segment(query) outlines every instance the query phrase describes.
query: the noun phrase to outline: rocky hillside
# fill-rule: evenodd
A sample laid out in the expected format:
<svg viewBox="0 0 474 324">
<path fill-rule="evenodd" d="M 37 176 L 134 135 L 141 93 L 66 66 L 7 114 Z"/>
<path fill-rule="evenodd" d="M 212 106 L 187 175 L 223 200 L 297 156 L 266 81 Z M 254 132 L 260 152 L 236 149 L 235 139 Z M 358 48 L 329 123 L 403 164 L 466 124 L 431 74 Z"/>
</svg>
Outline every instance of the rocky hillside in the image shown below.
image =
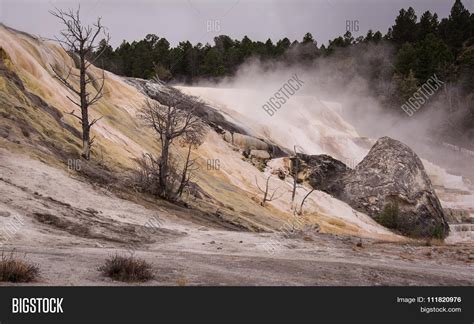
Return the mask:
<svg viewBox="0 0 474 324">
<path fill-rule="evenodd" d="M 0 145 L 10 153 L 23 154 L 59 169 L 71 172 L 107 188 L 124 189 L 122 181 L 130 170 L 137 167 L 134 159 L 146 152 L 159 152 L 160 148 L 154 134 L 140 123 L 137 113 L 146 99 L 155 96 L 143 87 L 143 81 L 130 81 L 106 72 L 105 97 L 90 109 L 92 118 L 104 116 L 93 128 L 91 135 L 95 137 L 92 163 L 83 162 L 80 170 L 70 170 L 71 161 L 78 159 L 81 145 L 78 121 L 69 114 L 75 107 L 66 97 L 74 95 L 54 77 L 52 66 L 59 70 L 74 64 L 69 56 L 58 46 L 49 42 L 1 25 L 0 30 L 1 63 L 0 70 L 0 98 L 1 102 Z M 265 231 L 278 230 L 294 217 L 291 207 L 291 180 L 271 177 L 268 184 L 272 189 L 279 188 L 283 197 L 262 207 L 257 183 L 263 186 L 271 171 L 263 169 L 261 148 L 266 148 L 275 156 L 285 155 L 285 145 L 274 145 L 272 139 L 247 131 L 241 121 L 232 120 L 209 105 L 205 113 L 208 126 L 205 141 L 194 153 L 199 169 L 195 176 L 195 181 L 202 193 L 199 197 L 190 197 L 187 203 L 193 209 L 251 231 Z M 312 194 L 305 203 L 305 218 L 307 222 L 320 225 L 322 231 L 368 236 L 397 237 L 362 213 L 354 211 L 351 207 L 323 192 L 318 191 Z M 297 189 L 296 201 L 301 201 L 310 188 L 303 186 Z M 219 161 L 219 168 L 208 168 L 208 161 Z M 155 92 L 166 91 L 166 87 L 155 83 Z M 100 75 L 102 71 L 92 68 L 90 73 Z M 177 146 L 173 149 L 178 155 L 181 149 Z M 233 133 L 233 140 L 225 136 Z"/>
<path fill-rule="evenodd" d="M 199 169 L 194 176 L 197 193 L 189 195 L 184 201 L 187 206 L 208 218 L 221 221 L 242 229 L 253 231 L 278 231 L 296 216 L 294 205 L 299 205 L 312 188 L 306 182 L 297 186 L 295 204 L 291 204 L 292 177 L 287 175 L 279 177 L 274 166 L 291 153 L 296 145 L 308 154 L 329 154 L 354 167 L 367 153 L 374 141 L 358 136 L 357 132 L 340 116 L 337 104 L 325 102 L 308 96 L 296 97 L 271 120 L 263 119 L 259 110 L 249 104 L 254 91 L 236 91 L 232 94 L 218 89 L 177 87 L 183 92 L 197 96 L 206 102 L 197 113 L 206 125 L 206 136 L 204 142 L 193 154 Z M 105 95 L 91 110 L 92 119 L 104 116 L 93 128 L 94 146 L 92 162 L 86 162 L 79 159 L 81 144 L 78 122 L 70 113 L 75 107 L 66 97 L 74 95 L 55 78 L 53 69 L 64 72 L 67 66 L 75 66 L 73 61 L 58 45 L 0 25 L 0 114 L 0 145 L 10 154 L 22 154 L 56 168 L 69 172 L 101 186 L 136 198 L 127 184 L 127 175 L 137 167 L 136 160 L 145 153 L 158 153 L 160 149 L 155 134 L 141 123 L 137 115 L 146 100 L 160 101 L 161 94 L 174 90 L 159 82 L 125 78 L 106 72 Z M 374 221 L 370 212 L 350 205 L 346 199 L 317 190 L 307 197 L 302 217 L 310 224 L 317 224 L 323 232 L 392 239 L 398 239 L 397 235 Z M 278 191 L 280 198 L 262 206 L 260 189 L 267 180 L 270 190 Z M 92 67 L 90 73 L 99 77 L 103 71 Z M 185 154 L 177 144 L 173 149 L 175 155 Z M 70 168 L 77 161 L 81 161 L 81 168 Z M 218 162 L 219 167 L 208 167 Z"/>
</svg>

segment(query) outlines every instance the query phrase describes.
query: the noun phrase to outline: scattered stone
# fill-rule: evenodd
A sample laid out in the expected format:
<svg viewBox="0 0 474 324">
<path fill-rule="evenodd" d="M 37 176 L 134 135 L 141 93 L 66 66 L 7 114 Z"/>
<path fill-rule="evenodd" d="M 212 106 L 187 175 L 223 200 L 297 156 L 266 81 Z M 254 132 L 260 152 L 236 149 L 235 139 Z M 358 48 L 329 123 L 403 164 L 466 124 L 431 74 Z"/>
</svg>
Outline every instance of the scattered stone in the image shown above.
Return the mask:
<svg viewBox="0 0 474 324">
<path fill-rule="evenodd" d="M 211 241 L 210 244 L 215 244 L 216 242 L 215 241 Z"/>
<path fill-rule="evenodd" d="M 0 216 L 3 217 L 9 217 L 11 215 L 10 212 L 6 211 L 0 211 Z"/>
<path fill-rule="evenodd" d="M 100 213 L 96 210 L 92 208 L 86 208 L 86 212 L 87 211 L 92 214 L 97 214 Z"/>
</svg>

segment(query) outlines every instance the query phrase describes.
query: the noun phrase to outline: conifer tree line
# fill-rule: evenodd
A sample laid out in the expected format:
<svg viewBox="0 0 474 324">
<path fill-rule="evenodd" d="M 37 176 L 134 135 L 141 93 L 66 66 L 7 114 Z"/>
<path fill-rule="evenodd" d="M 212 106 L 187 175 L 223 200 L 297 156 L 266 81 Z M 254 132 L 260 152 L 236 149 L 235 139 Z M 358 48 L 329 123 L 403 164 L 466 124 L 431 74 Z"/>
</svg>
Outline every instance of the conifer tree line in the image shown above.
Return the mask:
<svg viewBox="0 0 474 324">
<path fill-rule="evenodd" d="M 448 101 L 446 106 L 448 110 L 461 110 L 468 114 L 462 117 L 462 129 L 474 129 L 474 14 L 469 11 L 460 0 L 455 0 L 448 17 L 440 19 L 436 13 L 427 11 L 418 16 L 413 8 L 401 9 L 393 24 L 384 35 L 379 31 L 369 30 L 365 36 L 354 37 L 348 30 L 344 35 L 329 41 L 327 45 L 319 45 L 310 32 L 305 34 L 301 41 L 285 38 L 275 41 L 255 41 L 246 36 L 239 40 L 223 34 L 214 38 L 214 44 L 192 44 L 188 41 L 183 41 L 173 48 L 167 40 L 154 34 L 149 34 L 142 40 L 130 42 L 124 41 L 115 50 L 105 40 L 101 42 L 96 52 L 102 54 L 96 65 L 119 75 L 147 79 L 157 76 L 164 82 L 172 81 L 190 83 L 203 78 L 218 80 L 223 77 L 234 75 L 240 66 L 249 59 L 255 58 L 265 62 L 279 61 L 288 64 L 311 64 L 325 58 L 337 57 L 341 52 L 357 61 L 368 46 L 387 45 L 393 48 L 394 54 L 388 73 L 386 66 L 377 67 L 377 62 L 370 63 L 374 69 L 368 75 L 364 75 L 373 85 L 372 89 L 376 97 L 383 98 L 383 103 L 386 107 L 399 109 L 400 105 L 412 95 L 427 80 L 434 75 L 448 84 L 443 91 Z M 389 84 L 389 89 L 379 86 Z"/>
<path fill-rule="evenodd" d="M 337 49 L 370 42 L 388 42 L 397 47 L 397 71 L 407 77 L 412 71 L 416 79 L 421 82 L 435 73 L 447 73 L 450 64 L 455 64 L 459 71 L 468 68 L 472 65 L 472 49 L 474 33 L 474 17 L 460 0 L 456 0 L 448 17 L 440 20 L 437 14 L 426 11 L 418 18 L 413 8 L 401 9 L 393 25 L 385 35 L 378 31 L 369 30 L 366 35 L 354 38 L 350 32 L 329 41 L 328 46 L 318 44 L 310 32 L 306 33 L 301 41 L 284 38 L 274 42 L 270 39 L 264 42 L 251 40 L 246 36 L 239 40 L 223 35 L 215 37 L 213 45 L 200 43 L 193 45 L 188 41 L 182 41 L 175 47 L 171 47 L 167 40 L 154 34 L 148 34 L 143 40 L 130 42 L 124 40 L 121 45 L 114 49 L 103 40 L 96 53 L 103 53 L 97 65 L 117 74 L 127 76 L 148 79 L 158 74 L 165 82 L 173 79 L 190 82 L 201 77 L 219 77 L 232 75 L 246 59 L 254 57 L 264 60 L 276 60 L 302 62 L 314 60 L 322 56 L 332 55 Z"/>
</svg>

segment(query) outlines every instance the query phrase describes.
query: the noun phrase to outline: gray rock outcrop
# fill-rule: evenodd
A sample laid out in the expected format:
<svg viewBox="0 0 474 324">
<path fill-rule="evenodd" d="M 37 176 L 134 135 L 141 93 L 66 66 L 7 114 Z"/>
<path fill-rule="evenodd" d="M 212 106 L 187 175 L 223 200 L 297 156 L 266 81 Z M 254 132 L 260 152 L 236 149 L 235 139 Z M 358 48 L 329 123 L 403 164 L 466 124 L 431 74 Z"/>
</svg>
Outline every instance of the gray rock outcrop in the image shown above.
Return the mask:
<svg viewBox="0 0 474 324">
<path fill-rule="evenodd" d="M 232 140 L 232 144 L 236 145 L 238 147 L 243 150 L 267 150 L 269 149 L 269 145 L 261 140 L 258 139 L 254 137 L 242 134 L 236 133 L 234 133 L 233 136 Z"/>
<path fill-rule="evenodd" d="M 326 155 L 309 156 L 305 155 L 299 155 L 301 162 L 300 176 L 313 187 L 326 192 L 347 203 L 355 209 L 364 212 L 383 225 L 396 230 L 403 234 L 414 237 L 431 237 L 444 238 L 449 233 L 449 227 L 445 218 L 443 210 L 429 178 L 420 159 L 407 145 L 388 137 L 383 137 L 378 140 L 367 155 L 354 169 L 350 169 L 341 162 Z"/>
<path fill-rule="evenodd" d="M 263 160 L 267 160 L 271 158 L 270 154 L 265 150 L 250 150 L 249 158 L 255 158 Z"/>
</svg>

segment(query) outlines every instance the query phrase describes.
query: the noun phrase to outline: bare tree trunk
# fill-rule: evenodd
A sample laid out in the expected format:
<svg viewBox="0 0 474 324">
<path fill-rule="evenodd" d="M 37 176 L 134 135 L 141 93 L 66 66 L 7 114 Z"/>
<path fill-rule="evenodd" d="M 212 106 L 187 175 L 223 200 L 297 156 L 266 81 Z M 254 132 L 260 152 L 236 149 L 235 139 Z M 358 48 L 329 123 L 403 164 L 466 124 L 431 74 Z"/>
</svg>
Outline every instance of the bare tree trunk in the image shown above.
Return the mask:
<svg viewBox="0 0 474 324">
<path fill-rule="evenodd" d="M 162 151 L 160 159 L 160 185 L 161 195 L 164 197 L 168 197 L 168 178 L 169 170 L 168 172 L 169 146 L 169 139 L 165 138 L 163 141 Z"/>
<path fill-rule="evenodd" d="M 300 216 L 303 212 L 303 206 L 305 201 L 309 195 L 316 189 L 313 189 L 307 193 L 303 199 L 301 203 L 300 208 L 298 213 Z"/>
<path fill-rule="evenodd" d="M 90 130 L 88 126 L 87 125 L 83 125 L 83 150 L 82 155 L 84 159 L 89 160 L 90 158 L 90 152 L 91 148 L 90 143 Z"/>
<path fill-rule="evenodd" d="M 296 145 L 294 145 L 294 160 L 293 158 L 294 163 L 292 163 L 293 173 L 293 187 L 292 191 L 291 208 L 294 209 L 292 208 L 296 209 L 296 207 L 294 204 L 296 194 L 297 184 L 299 169 L 299 160 L 297 154 Z"/>
<path fill-rule="evenodd" d="M 266 200 L 267 202 L 268 190 L 268 186 L 270 177 L 268 177 L 266 181 L 266 185 L 264 194 L 262 204 L 262 206 L 265 206 Z"/>
<path fill-rule="evenodd" d="M 86 96 L 86 76 L 85 59 L 81 54 L 80 61 L 80 103 L 81 107 L 82 127 L 83 151 L 82 155 L 86 160 L 90 160 L 90 127 L 88 117 L 88 104 Z M 81 51 L 83 50 L 81 47 Z"/>
<path fill-rule="evenodd" d="M 293 180 L 292 198 L 291 203 L 293 207 L 293 205 L 295 198 L 297 185 L 297 181 L 299 169 L 299 165 L 298 158 L 295 150 L 295 156 L 293 166 L 294 170 L 293 175 Z"/>
<path fill-rule="evenodd" d="M 182 175 L 182 176 L 179 188 L 177 192 L 177 196 L 180 197 L 181 197 L 182 194 L 185 187 L 187 183 L 187 177 L 189 164 L 191 152 L 192 144 L 189 144 L 186 159 L 183 170 Z"/>
</svg>

